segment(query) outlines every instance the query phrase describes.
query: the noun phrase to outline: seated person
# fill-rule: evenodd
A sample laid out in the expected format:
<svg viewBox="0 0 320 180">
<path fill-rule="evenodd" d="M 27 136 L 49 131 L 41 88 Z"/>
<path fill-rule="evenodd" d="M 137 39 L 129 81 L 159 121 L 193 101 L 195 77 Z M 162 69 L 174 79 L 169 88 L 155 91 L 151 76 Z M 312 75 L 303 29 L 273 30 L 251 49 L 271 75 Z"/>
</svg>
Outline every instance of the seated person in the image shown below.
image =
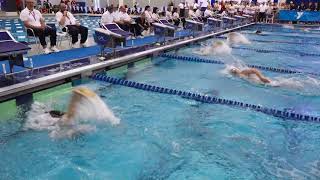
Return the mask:
<svg viewBox="0 0 320 180">
<path fill-rule="evenodd" d="M 122 5 L 119 9 L 119 11 L 115 11 L 111 14 L 113 17 L 113 23 L 119 24 L 118 25 L 119 27 L 125 31 L 129 31 L 130 30 L 131 18 L 130 18 L 128 22 L 127 19 L 128 21 L 127 17 L 124 17 L 126 13 L 124 8 Z"/>
<path fill-rule="evenodd" d="M 175 26 L 179 26 L 180 22 L 180 17 L 178 12 L 177 11 L 178 9 L 177 8 L 173 8 L 172 15 L 172 19 L 173 21 Z"/>
<path fill-rule="evenodd" d="M 150 6 L 146 6 L 145 9 L 144 14 L 143 12 L 146 21 L 149 25 L 149 28 L 151 26 L 154 21 L 152 18 L 151 7 Z"/>
<path fill-rule="evenodd" d="M 108 6 L 106 10 L 102 16 L 100 21 L 102 25 L 109 24 L 114 22 L 114 16 L 112 15 L 113 11 L 113 6 L 111 5 L 112 6 Z"/>
<path fill-rule="evenodd" d="M 159 8 L 155 7 L 154 6 L 152 14 L 151 17 L 152 15 L 152 20 L 155 22 L 159 22 L 160 17 L 158 13 L 158 9 Z"/>
<path fill-rule="evenodd" d="M 35 35 L 35 36 L 39 37 L 40 43 L 44 49 L 44 53 L 47 54 L 51 53 L 51 51 L 58 52 L 60 51 L 56 47 L 56 29 L 48 26 L 47 27 L 45 23 L 41 13 L 38 10 L 34 9 L 35 4 L 35 0 L 26 0 L 26 6 L 27 6 L 20 14 L 20 18 L 22 22 L 23 22 L 26 28 L 28 28 L 32 29 Z M 46 40 L 45 39 L 46 36 L 50 36 L 50 41 L 51 49 L 47 48 Z M 31 31 L 27 30 L 28 35 L 31 36 L 33 35 Z"/>
<path fill-rule="evenodd" d="M 244 70 L 240 70 L 240 69 L 234 67 L 234 68 L 231 69 L 230 72 L 232 75 L 239 76 L 241 78 L 249 79 L 252 78 L 252 75 L 256 76 L 259 80 L 261 82 L 267 84 L 267 83 L 271 83 L 271 80 L 270 80 L 264 76 L 262 74 L 259 70 L 253 68 L 249 68 Z"/>
<path fill-rule="evenodd" d="M 167 9 L 165 13 L 166 20 L 169 22 L 172 22 L 173 17 L 172 16 L 172 12 L 171 12 Z"/>
<path fill-rule="evenodd" d="M 205 10 L 204 14 L 204 18 L 208 18 L 213 16 L 213 10 L 212 12 L 211 7 L 207 7 L 209 8 Z"/>
<path fill-rule="evenodd" d="M 87 7 L 86 13 L 89 14 L 91 13 L 91 11 L 90 7 Z"/>
<path fill-rule="evenodd" d="M 71 13 L 66 10 L 66 5 L 62 3 L 60 5 L 60 12 L 59 10 L 56 14 L 56 19 L 60 26 L 69 28 L 68 29 L 68 33 L 72 36 L 72 47 L 75 48 L 78 41 L 78 34 L 82 35 L 81 36 L 80 45 L 82 47 L 86 47 L 85 42 L 87 41 L 88 33 L 88 28 L 85 27 L 79 24 Z M 64 28 L 63 28 L 64 30 L 66 29 Z"/>
<path fill-rule="evenodd" d="M 126 8 L 124 6 L 120 6 L 119 10 L 120 10 L 119 14 L 120 18 L 120 22 L 124 23 L 122 24 L 125 25 L 126 25 L 130 28 L 127 30 L 125 31 L 130 31 L 136 36 L 142 36 L 142 34 L 141 34 L 143 29 L 135 22 L 134 21 L 127 12 Z"/>
<path fill-rule="evenodd" d="M 101 13 L 99 8 L 98 7 L 96 12 L 94 13 L 99 14 Z"/>
</svg>

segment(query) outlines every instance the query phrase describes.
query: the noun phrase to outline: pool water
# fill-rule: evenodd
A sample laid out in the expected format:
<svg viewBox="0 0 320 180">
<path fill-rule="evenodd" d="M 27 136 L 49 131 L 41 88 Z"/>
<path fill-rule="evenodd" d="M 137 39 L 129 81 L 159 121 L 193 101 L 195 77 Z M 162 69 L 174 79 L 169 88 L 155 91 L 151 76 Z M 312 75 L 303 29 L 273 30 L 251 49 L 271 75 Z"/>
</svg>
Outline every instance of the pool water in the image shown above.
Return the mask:
<svg viewBox="0 0 320 180">
<path fill-rule="evenodd" d="M 282 119 L 249 110 L 214 104 L 206 104 L 182 98 L 178 96 L 149 92 L 128 87 L 91 80 L 83 80 L 81 84 L 94 90 L 121 120 L 120 124 L 115 126 L 95 121 L 82 122 L 94 126 L 96 130 L 71 138 L 50 138 L 48 131 L 22 130 L 26 118 L 20 112 L 0 120 L 0 179 L 140 179 L 300 179 L 320 179 L 320 140 L 320 124 L 287 120 Z M 320 116 L 319 95 L 312 87 L 302 91 L 257 85 L 229 76 L 221 72 L 225 66 L 220 65 L 178 61 L 171 59 L 156 57 L 139 62 L 132 68 L 123 67 L 106 72 L 107 75 L 159 86 L 191 91 L 220 97 L 282 109 L 292 109 L 296 111 Z M 52 108 L 64 110 L 71 95 L 71 85 L 52 91 L 44 91 L 35 100 L 45 104 L 51 104 Z M 251 51 L 253 60 L 257 63 L 271 63 L 278 54 L 264 54 L 265 59 L 259 59 L 258 53 Z M 191 46 L 175 52 L 181 55 L 191 55 L 199 46 Z M 283 74 L 262 72 L 271 77 L 283 76 Z M 229 57 L 213 57 L 223 59 Z M 241 55 L 233 54 L 237 58 Z M 291 59 L 292 63 L 298 59 Z"/>
</svg>

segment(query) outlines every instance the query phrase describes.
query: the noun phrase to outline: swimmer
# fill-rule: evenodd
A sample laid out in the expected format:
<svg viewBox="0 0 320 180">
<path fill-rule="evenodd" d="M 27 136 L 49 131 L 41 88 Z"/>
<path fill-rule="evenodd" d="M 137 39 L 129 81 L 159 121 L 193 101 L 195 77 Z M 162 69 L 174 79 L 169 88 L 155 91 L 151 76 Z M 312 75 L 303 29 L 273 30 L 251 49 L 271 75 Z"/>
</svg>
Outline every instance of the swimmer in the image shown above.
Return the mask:
<svg viewBox="0 0 320 180">
<path fill-rule="evenodd" d="M 194 52 L 200 55 L 207 55 L 211 54 L 216 55 L 226 55 L 231 54 L 232 49 L 224 42 L 222 41 L 216 41 L 211 45 L 209 45 L 200 49 L 200 52 Z"/>
<path fill-rule="evenodd" d="M 233 67 L 234 68 L 230 69 L 230 72 L 232 75 L 239 76 L 239 77 L 247 79 L 251 77 L 251 75 L 255 75 L 260 81 L 261 82 L 266 84 L 271 83 L 271 80 L 270 80 L 264 76 L 262 74 L 260 71 L 254 68 L 250 68 L 243 70 L 241 70 L 237 68 Z"/>
<path fill-rule="evenodd" d="M 68 111 L 67 112 L 63 112 L 55 110 L 52 110 L 45 113 L 49 113 L 52 118 L 59 118 L 59 124 L 62 125 L 72 125 L 76 114 L 77 106 L 83 98 L 91 98 L 97 96 L 94 92 L 87 88 L 83 87 L 79 87 L 72 90 L 72 95 L 71 100 L 68 107 Z"/>
<path fill-rule="evenodd" d="M 237 32 L 232 32 L 228 34 L 227 37 L 227 43 L 230 44 L 251 44 L 251 42 L 243 35 Z"/>
<path fill-rule="evenodd" d="M 262 34 L 262 31 L 258 30 L 254 33 L 258 35 Z"/>
</svg>

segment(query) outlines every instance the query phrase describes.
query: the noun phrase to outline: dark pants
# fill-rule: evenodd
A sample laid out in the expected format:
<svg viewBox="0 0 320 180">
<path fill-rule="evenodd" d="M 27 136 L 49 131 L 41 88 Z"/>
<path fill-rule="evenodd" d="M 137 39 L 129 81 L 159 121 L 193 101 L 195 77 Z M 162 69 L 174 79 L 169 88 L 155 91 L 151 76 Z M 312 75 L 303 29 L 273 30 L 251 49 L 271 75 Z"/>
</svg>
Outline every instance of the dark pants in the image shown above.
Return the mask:
<svg viewBox="0 0 320 180">
<path fill-rule="evenodd" d="M 258 17 L 258 21 L 261 22 L 266 19 L 266 13 L 260 12 L 259 11 Z"/>
<path fill-rule="evenodd" d="M 130 30 L 130 26 L 127 24 L 118 24 L 120 28 L 124 30 L 125 31 L 129 31 Z"/>
<path fill-rule="evenodd" d="M 57 36 L 56 34 L 56 30 L 57 29 L 53 28 L 46 27 L 44 30 L 40 29 L 33 29 L 35 36 L 39 37 L 40 43 L 44 48 L 47 44 L 45 38 L 46 36 L 50 36 L 50 45 L 52 46 L 56 46 L 56 40 Z M 29 36 L 33 36 L 32 32 L 29 29 L 27 32 Z"/>
<path fill-rule="evenodd" d="M 72 44 L 76 44 L 74 43 L 78 42 L 78 34 L 82 35 L 81 36 L 81 38 L 80 43 L 82 44 L 86 42 L 87 41 L 88 33 L 88 28 L 85 27 L 80 25 L 81 26 L 73 25 L 67 25 L 69 35 L 70 34 L 72 38 Z"/>
<path fill-rule="evenodd" d="M 180 22 L 180 20 L 178 19 L 173 19 L 174 24 L 175 26 L 179 26 Z"/>
<path fill-rule="evenodd" d="M 130 31 L 136 36 L 140 36 L 143 34 L 141 34 L 144 29 L 142 28 L 144 27 L 142 27 L 137 23 L 133 24 L 131 24 L 130 27 Z"/>
</svg>

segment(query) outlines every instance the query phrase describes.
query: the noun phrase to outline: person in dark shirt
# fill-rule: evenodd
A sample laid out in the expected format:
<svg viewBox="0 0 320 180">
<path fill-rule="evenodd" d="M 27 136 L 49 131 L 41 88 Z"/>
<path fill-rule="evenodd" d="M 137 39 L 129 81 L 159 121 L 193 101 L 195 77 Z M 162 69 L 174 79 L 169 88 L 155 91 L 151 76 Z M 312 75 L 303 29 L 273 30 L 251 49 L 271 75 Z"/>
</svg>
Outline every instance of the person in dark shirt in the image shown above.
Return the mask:
<svg viewBox="0 0 320 180">
<path fill-rule="evenodd" d="M 315 11 L 316 9 L 316 7 L 314 3 L 312 2 L 309 3 L 309 8 L 307 8 L 311 11 Z"/>
<path fill-rule="evenodd" d="M 302 1 L 299 7 L 298 5 L 298 10 L 301 11 L 307 10 L 306 9 L 306 7 L 304 3 Z"/>
<path fill-rule="evenodd" d="M 289 6 L 290 10 L 296 10 L 296 5 L 292 2 L 294 1 L 290 1 L 290 5 Z"/>
</svg>

